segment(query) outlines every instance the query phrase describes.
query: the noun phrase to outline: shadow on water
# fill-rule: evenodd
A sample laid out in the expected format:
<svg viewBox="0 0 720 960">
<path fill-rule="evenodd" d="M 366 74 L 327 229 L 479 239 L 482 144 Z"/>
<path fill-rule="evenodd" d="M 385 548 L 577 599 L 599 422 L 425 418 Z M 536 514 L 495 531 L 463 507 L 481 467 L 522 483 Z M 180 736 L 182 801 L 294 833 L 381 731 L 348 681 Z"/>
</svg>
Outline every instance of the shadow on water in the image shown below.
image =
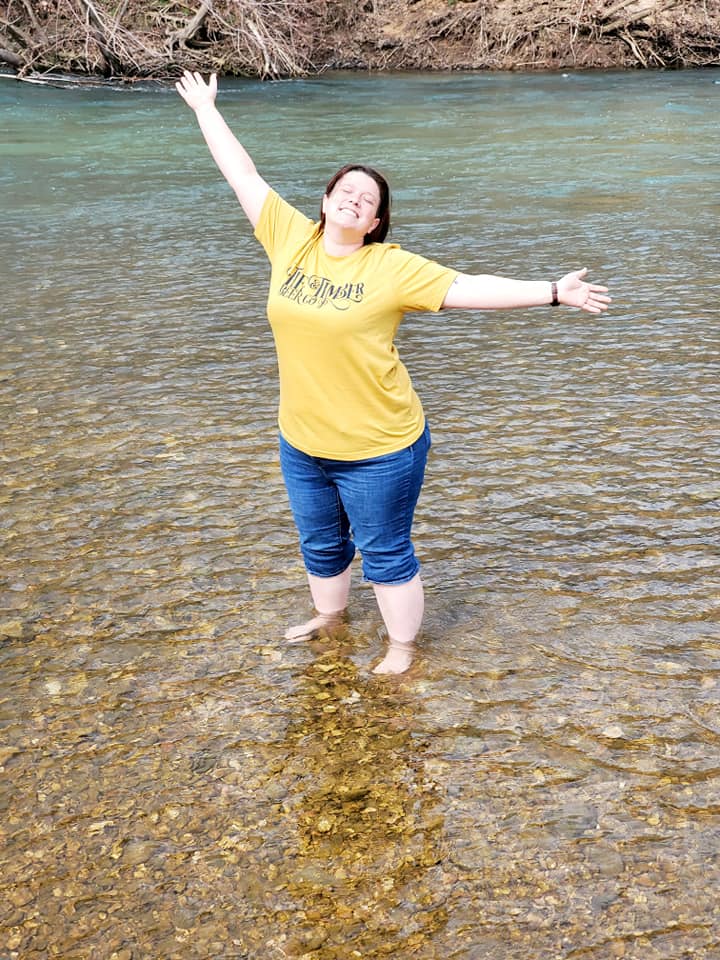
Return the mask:
<svg viewBox="0 0 720 960">
<path fill-rule="evenodd" d="M 280 809 L 285 821 L 281 835 L 293 837 L 283 853 L 283 863 L 269 875 L 290 913 L 281 914 L 273 943 L 292 956 L 322 949 L 322 956 L 370 955 L 381 940 L 391 940 L 397 953 L 412 953 L 445 925 L 449 878 L 442 868 L 442 819 L 436 787 L 424 774 L 425 743 L 415 732 L 413 692 L 362 677 L 351 660 L 342 657 L 342 645 L 315 658 L 298 677 L 297 701 L 284 737 L 285 760 L 281 776 L 286 792 Z"/>
</svg>

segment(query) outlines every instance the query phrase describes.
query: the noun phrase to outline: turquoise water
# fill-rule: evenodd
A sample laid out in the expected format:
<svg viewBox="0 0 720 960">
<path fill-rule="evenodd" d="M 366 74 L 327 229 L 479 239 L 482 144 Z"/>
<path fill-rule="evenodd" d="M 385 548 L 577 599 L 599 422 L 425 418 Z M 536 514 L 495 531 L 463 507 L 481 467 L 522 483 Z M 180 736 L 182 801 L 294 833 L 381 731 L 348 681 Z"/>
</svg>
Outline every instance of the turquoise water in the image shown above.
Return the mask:
<svg viewBox="0 0 720 960">
<path fill-rule="evenodd" d="M 720 161 L 717 73 L 345 76 L 282 83 L 222 82 L 219 105 L 271 184 L 312 215 L 331 172 L 350 159 L 379 165 L 394 185 L 393 241 L 464 270 L 546 279 L 583 265 L 612 288 L 613 310 L 600 319 L 562 309 L 412 316 L 398 342 L 432 424 L 434 447 L 415 529 L 429 604 L 418 662 L 405 677 L 382 681 L 368 673 L 383 649 L 372 593 L 356 579 L 348 629 L 340 636 L 288 648 L 281 633 L 309 604 L 277 465 L 275 360 L 263 310 L 267 266 L 228 188 L 215 171 L 188 110 L 170 88 L 56 89 L 0 80 L 3 228 L 0 234 L 1 330 L 0 819 L 3 900 L 0 943 L 9 957 L 35 958 L 401 957 L 515 960 L 720 957 L 717 887 L 720 654 L 718 196 Z"/>
</svg>

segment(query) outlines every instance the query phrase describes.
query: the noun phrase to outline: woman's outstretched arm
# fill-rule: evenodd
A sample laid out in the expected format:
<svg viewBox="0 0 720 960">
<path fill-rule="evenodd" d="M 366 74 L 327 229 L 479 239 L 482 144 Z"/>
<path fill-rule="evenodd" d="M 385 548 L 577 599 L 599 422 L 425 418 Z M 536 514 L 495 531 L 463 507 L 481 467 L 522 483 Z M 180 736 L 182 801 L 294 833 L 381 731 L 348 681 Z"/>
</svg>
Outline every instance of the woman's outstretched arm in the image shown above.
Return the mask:
<svg viewBox="0 0 720 960">
<path fill-rule="evenodd" d="M 575 307 L 597 315 L 606 310 L 611 299 L 607 294 L 607 287 L 588 283 L 583 280 L 588 270 L 583 269 L 566 274 L 554 284 L 548 281 L 524 281 L 490 275 L 474 275 L 460 274 L 450 287 L 442 306 L 447 309 L 465 308 L 486 310 L 538 306 L 551 304 L 556 291 L 558 304 Z"/>
<path fill-rule="evenodd" d="M 217 90 L 217 79 L 214 73 L 206 84 L 200 73 L 185 71 L 182 78 L 176 83 L 176 89 L 187 104 L 195 113 L 199 126 L 217 166 L 235 193 L 253 228 L 257 222 L 266 196 L 270 188 L 263 178 L 259 175 L 250 156 L 231 131 L 215 105 Z"/>
</svg>

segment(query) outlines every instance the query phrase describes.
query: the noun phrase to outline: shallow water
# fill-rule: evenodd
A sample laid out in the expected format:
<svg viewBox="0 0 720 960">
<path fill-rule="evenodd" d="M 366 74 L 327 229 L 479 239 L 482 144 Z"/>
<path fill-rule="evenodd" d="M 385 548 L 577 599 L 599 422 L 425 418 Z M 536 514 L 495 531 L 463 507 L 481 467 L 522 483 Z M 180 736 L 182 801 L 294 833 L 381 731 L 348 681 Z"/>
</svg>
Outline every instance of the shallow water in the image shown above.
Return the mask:
<svg viewBox="0 0 720 960">
<path fill-rule="evenodd" d="M 399 957 L 513 960 L 720 958 L 720 870 L 719 387 L 717 73 L 669 74 L 330 76 L 308 82 L 222 84 L 220 104 L 271 182 L 311 215 L 329 174 L 348 158 L 379 164 L 395 184 L 395 241 L 463 269 L 547 278 L 583 264 L 613 288 L 613 312 L 601 320 L 562 309 L 409 317 L 398 342 L 432 424 L 434 445 L 415 530 L 429 597 L 419 661 L 404 678 L 376 678 L 368 671 L 384 647 L 371 591 L 356 581 L 348 627 L 337 636 L 289 647 L 280 639 L 287 624 L 309 610 L 304 577 L 277 467 L 275 362 L 263 312 L 266 265 L 178 97 L 161 89 L 42 90 L 0 79 L 3 212 L 2 252 L 0 699 L 1 947 L 10 958 L 174 958 Z"/>
</svg>

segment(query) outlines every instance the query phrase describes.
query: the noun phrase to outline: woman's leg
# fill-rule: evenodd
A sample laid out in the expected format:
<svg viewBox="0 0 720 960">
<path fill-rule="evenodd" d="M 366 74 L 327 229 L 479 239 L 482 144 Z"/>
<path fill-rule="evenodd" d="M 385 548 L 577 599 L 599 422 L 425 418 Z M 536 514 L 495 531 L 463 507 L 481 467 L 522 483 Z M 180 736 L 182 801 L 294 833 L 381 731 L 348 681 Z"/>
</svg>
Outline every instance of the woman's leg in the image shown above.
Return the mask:
<svg viewBox="0 0 720 960">
<path fill-rule="evenodd" d="M 286 631 L 285 638 L 293 642 L 308 639 L 322 628 L 333 626 L 341 621 L 347 604 L 351 577 L 351 562 L 355 553 L 355 547 L 350 536 L 349 522 L 336 487 L 321 461 L 293 448 L 281 436 L 280 441 L 280 461 L 291 507 L 298 531 L 316 616 Z"/>
<path fill-rule="evenodd" d="M 386 627 L 389 641 L 388 650 L 385 657 L 373 670 L 378 674 L 395 674 L 405 672 L 412 663 L 415 639 L 421 627 L 424 610 L 424 596 L 422 583 L 419 572 L 408 583 L 386 585 L 374 584 L 374 590 L 379 609 Z"/>
<path fill-rule="evenodd" d="M 306 622 L 289 628 L 285 634 L 285 639 L 292 641 L 299 641 L 312 638 L 320 629 L 334 626 L 341 622 L 347 605 L 351 579 L 351 568 L 349 565 L 344 572 L 332 577 L 319 577 L 308 572 L 307 575 L 313 602 L 317 615 Z"/>
<path fill-rule="evenodd" d="M 376 598 L 388 635 L 388 651 L 381 663 L 375 668 L 375 673 L 402 673 L 411 665 L 413 654 L 413 643 L 420 629 L 424 610 L 423 588 L 417 560 L 411 538 L 413 515 L 421 489 L 430 442 L 430 434 L 427 428 L 415 443 L 396 453 L 356 463 L 336 472 L 334 476 L 352 526 L 355 541 L 362 555 L 364 575 L 373 585 Z"/>
</svg>

